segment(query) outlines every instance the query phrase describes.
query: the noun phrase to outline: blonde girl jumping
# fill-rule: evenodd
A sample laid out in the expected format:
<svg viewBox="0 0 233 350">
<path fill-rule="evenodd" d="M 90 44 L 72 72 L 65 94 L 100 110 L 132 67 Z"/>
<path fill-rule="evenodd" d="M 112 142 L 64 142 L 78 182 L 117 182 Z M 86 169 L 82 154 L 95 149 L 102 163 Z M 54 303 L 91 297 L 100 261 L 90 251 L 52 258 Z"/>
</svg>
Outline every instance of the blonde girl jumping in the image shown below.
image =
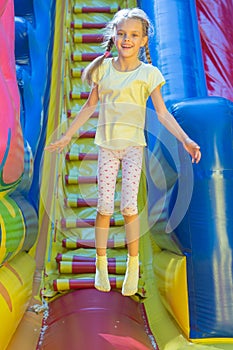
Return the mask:
<svg viewBox="0 0 233 350">
<path fill-rule="evenodd" d="M 105 28 L 105 39 L 104 43 L 106 50 L 104 54 L 96 59 L 84 69 L 83 78 L 92 86 L 88 99 L 79 112 L 70 126 L 62 137 L 45 148 L 50 151 L 58 150 L 60 152 L 69 144 L 74 134 L 91 116 L 99 103 L 99 119 L 94 142 L 99 146 L 98 165 L 98 198 L 96 222 L 95 226 L 96 260 L 95 288 L 106 292 L 111 290 L 108 274 L 108 267 L 106 251 L 109 230 L 110 218 L 114 211 L 114 198 L 116 179 L 120 163 L 122 168 L 121 212 L 124 218 L 128 252 L 127 267 L 121 293 L 126 296 L 134 295 L 138 290 L 139 267 L 139 221 L 137 205 L 137 199 L 142 163 L 143 150 L 146 144 L 144 133 L 146 102 L 150 95 L 159 120 L 183 145 L 192 158 L 192 162 L 198 163 L 201 157 L 200 148 L 194 141 L 190 139 L 167 109 L 163 100 L 160 89 L 164 83 L 164 79 L 160 71 L 152 65 L 148 45 L 148 38 L 151 28 L 150 22 L 145 12 L 137 8 L 119 10 Z M 144 49 L 148 63 L 146 64 L 139 59 L 139 55 Z M 114 45 L 118 54 L 116 58 L 109 57 Z"/>
</svg>

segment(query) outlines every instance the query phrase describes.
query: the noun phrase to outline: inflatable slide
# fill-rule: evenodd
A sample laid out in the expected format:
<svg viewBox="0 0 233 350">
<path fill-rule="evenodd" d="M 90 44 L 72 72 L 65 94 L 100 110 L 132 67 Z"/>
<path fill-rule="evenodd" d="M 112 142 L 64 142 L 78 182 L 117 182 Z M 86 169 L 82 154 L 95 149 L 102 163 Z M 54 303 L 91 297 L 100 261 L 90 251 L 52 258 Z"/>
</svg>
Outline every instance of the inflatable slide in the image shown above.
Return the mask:
<svg viewBox="0 0 233 350">
<path fill-rule="evenodd" d="M 143 350 L 149 349 L 172 350 L 196 350 L 233 349 L 232 244 L 233 221 L 231 216 L 233 184 L 232 116 L 233 112 L 232 21 L 232 0 L 223 0 L 213 3 L 208 0 L 129 1 L 87 0 L 81 3 L 77 1 L 3 0 L 0 4 L 0 33 L 1 39 L 0 62 L 1 105 L 0 116 L 0 165 L 1 173 L 0 196 L 0 311 L 1 315 L 0 350 L 55 350 L 112 349 Z M 167 80 L 162 92 L 168 107 L 182 126 L 201 145 L 202 161 L 194 166 L 178 142 L 159 125 L 153 107 L 148 102 L 146 132 L 148 144 L 145 154 L 138 201 L 140 212 L 140 276 L 138 293 L 132 298 L 121 296 L 121 288 L 125 271 L 126 257 L 124 222 L 119 210 L 121 175 L 119 170 L 115 203 L 115 213 L 112 217 L 108 245 L 109 272 L 112 290 L 108 293 L 102 293 L 94 289 L 95 256 L 94 235 L 97 189 L 97 151 L 94 140 L 98 109 L 72 141 L 72 145 L 61 154 L 44 153 L 44 146 L 63 133 L 88 96 L 89 87 L 80 80 L 83 67 L 103 52 L 101 30 L 119 8 L 140 6 L 150 17 L 154 25 L 154 32 L 149 41 L 153 64 L 160 68 Z"/>
</svg>

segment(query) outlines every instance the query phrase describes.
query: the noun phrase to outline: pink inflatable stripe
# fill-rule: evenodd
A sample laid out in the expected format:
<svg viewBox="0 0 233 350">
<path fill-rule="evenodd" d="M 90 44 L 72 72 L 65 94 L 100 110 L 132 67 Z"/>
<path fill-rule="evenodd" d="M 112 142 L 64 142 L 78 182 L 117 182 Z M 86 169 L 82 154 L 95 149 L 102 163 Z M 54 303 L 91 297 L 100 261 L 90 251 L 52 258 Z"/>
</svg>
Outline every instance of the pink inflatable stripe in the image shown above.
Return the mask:
<svg viewBox="0 0 233 350">
<path fill-rule="evenodd" d="M 0 112 L 0 137 L 1 141 L 0 146 L 0 158 L 1 184 L 4 190 L 4 185 L 14 184 L 21 176 L 23 172 L 24 162 L 24 147 L 19 115 L 20 115 L 20 102 L 15 69 L 14 42 L 14 13 L 13 0 L 0 1 L 0 40 L 1 44 L 0 57 L 0 103 L 1 107 Z"/>
</svg>

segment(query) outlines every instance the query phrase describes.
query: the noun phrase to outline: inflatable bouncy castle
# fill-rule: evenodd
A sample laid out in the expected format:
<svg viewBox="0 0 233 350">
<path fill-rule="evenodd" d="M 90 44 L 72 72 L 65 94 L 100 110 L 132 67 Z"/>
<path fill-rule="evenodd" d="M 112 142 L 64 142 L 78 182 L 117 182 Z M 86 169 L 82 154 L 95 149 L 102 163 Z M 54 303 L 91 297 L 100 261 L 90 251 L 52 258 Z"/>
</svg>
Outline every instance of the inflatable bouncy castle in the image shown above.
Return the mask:
<svg viewBox="0 0 233 350">
<path fill-rule="evenodd" d="M 1 0 L 0 5 L 0 34 L 1 38 L 0 61 L 1 106 L 0 113 L 0 311 L 1 318 L 0 337 L 0 350 L 58 350 L 109 349 L 144 350 L 154 349 L 165 350 L 208 350 L 233 348 L 233 273 L 232 269 L 233 223 L 232 213 L 233 201 L 233 139 L 232 135 L 233 115 L 233 46 L 232 0 L 173 0 L 133 1 L 87 0 L 81 3 L 76 0 Z M 115 213 L 111 219 L 108 253 L 111 293 L 101 293 L 94 288 L 95 259 L 94 236 L 97 190 L 97 152 L 94 139 L 98 116 L 98 109 L 72 140 L 70 147 L 60 154 L 44 152 L 45 145 L 60 136 L 71 122 L 88 97 L 89 87 L 81 81 L 82 69 L 102 52 L 102 28 L 120 8 L 141 7 L 149 16 L 155 28 L 149 42 L 153 64 L 161 70 L 166 80 L 162 93 L 167 106 L 182 127 L 201 146 L 202 158 L 199 164 L 193 164 L 181 145 L 159 123 L 149 100 L 147 109 L 146 128 L 147 143 L 138 199 L 140 214 L 140 276 L 138 293 L 132 297 L 123 297 L 121 291 L 126 265 L 126 255 L 124 223 L 119 210 L 121 178 L 121 170 L 118 175 L 115 203 Z"/>
</svg>

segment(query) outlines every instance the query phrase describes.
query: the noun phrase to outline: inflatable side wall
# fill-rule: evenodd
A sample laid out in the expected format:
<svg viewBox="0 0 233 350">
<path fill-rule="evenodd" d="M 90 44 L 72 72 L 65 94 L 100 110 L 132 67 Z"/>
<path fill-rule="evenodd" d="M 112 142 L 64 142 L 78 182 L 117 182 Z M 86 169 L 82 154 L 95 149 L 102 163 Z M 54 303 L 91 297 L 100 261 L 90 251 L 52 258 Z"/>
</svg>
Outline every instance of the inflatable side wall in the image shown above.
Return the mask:
<svg viewBox="0 0 233 350">
<path fill-rule="evenodd" d="M 230 49 L 231 45 L 228 31 L 224 29 L 226 25 L 223 19 L 229 19 L 228 3 L 215 5 L 214 9 L 205 2 L 197 2 L 199 18 L 204 25 L 201 29 L 207 75 L 205 75 L 203 63 L 196 5 L 195 1 L 156 1 L 156 4 L 141 1 L 140 5 L 154 18 L 156 43 L 154 61 L 164 73 L 167 83 L 164 89 L 165 99 L 172 113 L 190 137 L 198 142 L 202 151 L 202 161 L 197 165 L 191 165 L 182 145 L 178 145 L 178 157 L 176 153 L 175 141 L 162 129 L 156 141 L 150 136 L 153 132 L 153 119 L 148 117 L 149 143 L 150 153 L 164 166 L 162 171 L 156 171 L 156 162 L 149 167 L 149 201 L 151 228 L 154 240 L 162 250 L 154 255 L 154 269 L 158 279 L 159 290 L 165 306 L 174 317 L 188 338 L 193 341 L 218 342 L 231 341 L 233 333 L 232 318 L 232 243 L 233 222 L 231 212 L 232 204 L 233 168 L 232 129 L 233 105 L 227 98 L 233 98 L 232 89 L 229 85 L 232 80 L 232 70 L 230 66 L 231 50 L 222 49 L 222 45 L 217 45 L 214 15 L 220 16 L 217 30 L 226 46 Z M 206 79 L 212 96 L 214 87 L 218 85 L 215 90 L 219 97 L 207 97 Z M 206 40 L 207 33 L 212 34 L 213 42 Z M 168 149 L 170 153 L 170 158 L 162 159 L 166 155 Z M 161 173 L 166 179 L 161 186 Z M 232 19 L 226 27 L 232 28 Z M 214 43 L 219 51 L 214 51 Z M 182 281 L 178 288 L 177 281 Z M 220 69 L 225 64 L 225 70 Z M 171 172 L 167 171 L 170 166 Z M 208 45 L 209 50 L 205 50 Z"/>
<path fill-rule="evenodd" d="M 31 257 L 24 253 L 26 246 L 28 249 L 33 242 L 32 236 L 37 234 L 37 229 L 35 211 L 27 201 L 23 194 L 14 196 L 14 192 L 19 184 L 24 172 L 24 144 L 22 131 L 20 123 L 20 98 L 18 90 L 15 69 L 14 42 L 14 10 L 13 1 L 1 1 L 0 10 L 0 39 L 1 43 L 0 58 L 0 87 L 1 91 L 0 132 L 1 136 L 0 149 L 0 167 L 1 171 L 0 194 L 0 300 L 1 319 L 5 321 L 0 330 L 1 345 L 7 344 L 16 328 L 25 310 L 32 283 L 31 278 L 35 265 Z M 24 268 L 25 264 L 28 268 Z"/>
<path fill-rule="evenodd" d="M 42 6 L 39 1 L 36 2 L 5 0 L 0 3 L 0 39 L 1 43 L 0 58 L 0 85 L 1 93 L 0 100 L 1 104 L 0 117 L 0 233 L 0 314 L 2 322 L 0 329 L 0 349 L 5 349 L 22 318 L 28 306 L 32 290 L 33 275 L 35 270 L 35 260 L 29 252 L 36 241 L 38 230 L 38 219 L 37 204 L 39 200 L 39 177 L 36 173 L 36 160 L 38 153 L 38 145 L 42 136 L 44 99 L 48 76 L 47 67 L 47 53 L 51 34 L 50 23 L 50 1 Z M 36 196 L 31 197 L 30 190 L 33 182 L 37 183 L 37 189 Z"/>
</svg>

